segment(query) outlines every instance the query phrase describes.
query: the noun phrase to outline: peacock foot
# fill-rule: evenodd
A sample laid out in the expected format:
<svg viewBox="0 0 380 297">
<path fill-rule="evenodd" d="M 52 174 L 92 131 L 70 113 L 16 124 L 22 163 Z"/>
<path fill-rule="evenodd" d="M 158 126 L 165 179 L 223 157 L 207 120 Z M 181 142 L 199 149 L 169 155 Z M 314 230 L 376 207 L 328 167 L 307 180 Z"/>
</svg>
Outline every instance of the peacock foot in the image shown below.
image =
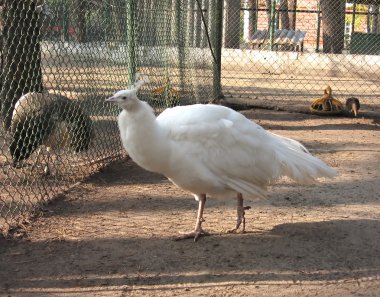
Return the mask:
<svg viewBox="0 0 380 297">
<path fill-rule="evenodd" d="M 192 238 L 194 239 L 194 242 L 196 242 L 200 236 L 207 236 L 211 234 L 201 228 L 201 223 L 205 221 L 204 220 L 202 217 L 202 219 L 198 221 L 197 225 L 194 231 L 187 233 L 183 233 L 175 238 L 176 242 L 177 241 L 185 239 Z"/>
<path fill-rule="evenodd" d="M 232 229 L 228 230 L 227 233 L 238 233 L 240 227 L 242 224 L 242 227 L 240 233 L 245 233 L 245 210 L 247 210 L 251 208 L 250 206 L 246 206 L 244 207 L 238 207 L 237 211 L 238 213 L 236 224 L 236 226 Z"/>
<path fill-rule="evenodd" d="M 176 241 L 183 240 L 183 239 L 194 238 L 194 242 L 196 242 L 200 236 L 206 236 L 210 235 L 210 234 L 202 229 L 200 230 L 199 230 L 187 233 L 184 233 L 176 237 L 175 238 Z"/>
</svg>

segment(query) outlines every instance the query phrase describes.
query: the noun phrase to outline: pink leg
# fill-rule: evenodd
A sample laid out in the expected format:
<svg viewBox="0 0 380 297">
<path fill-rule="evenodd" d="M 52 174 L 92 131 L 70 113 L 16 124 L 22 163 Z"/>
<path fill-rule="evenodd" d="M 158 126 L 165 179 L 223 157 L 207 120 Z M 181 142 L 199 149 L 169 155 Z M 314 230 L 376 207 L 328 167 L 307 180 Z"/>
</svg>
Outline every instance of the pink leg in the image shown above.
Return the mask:
<svg viewBox="0 0 380 297">
<path fill-rule="evenodd" d="M 208 233 L 203 230 L 201 226 L 204 221 L 203 217 L 203 213 L 206 200 L 206 196 L 207 195 L 203 194 L 200 197 L 199 202 L 197 218 L 195 226 L 195 230 L 192 232 L 182 234 L 174 239 L 176 240 L 180 240 L 190 238 L 194 238 L 194 241 L 198 241 L 196 240 L 202 235 L 209 235 Z"/>
<path fill-rule="evenodd" d="M 251 207 L 248 206 L 244 207 L 243 204 L 243 197 L 241 193 L 238 193 L 237 196 L 237 219 L 235 228 L 228 230 L 228 233 L 237 233 L 238 230 L 241 224 L 243 224 L 242 227 L 241 233 L 244 233 L 245 231 L 245 210 L 247 210 L 251 208 Z"/>
</svg>

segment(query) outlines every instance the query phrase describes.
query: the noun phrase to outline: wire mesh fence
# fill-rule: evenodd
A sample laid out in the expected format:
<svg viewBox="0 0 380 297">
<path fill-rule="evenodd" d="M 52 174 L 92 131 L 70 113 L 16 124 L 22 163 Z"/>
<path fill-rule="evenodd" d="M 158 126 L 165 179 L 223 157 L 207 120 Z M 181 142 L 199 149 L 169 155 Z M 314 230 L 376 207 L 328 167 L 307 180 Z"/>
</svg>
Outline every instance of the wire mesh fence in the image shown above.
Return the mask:
<svg viewBox="0 0 380 297">
<path fill-rule="evenodd" d="M 229 100 L 247 99 L 252 105 L 290 109 L 307 110 L 311 102 L 324 94 L 324 90 L 329 84 L 335 97 L 344 103 L 347 97 L 357 97 L 362 104 L 362 110 L 378 113 L 380 93 L 379 73 L 380 67 L 380 42 L 379 1 L 301 0 L 250 0 L 238 1 L 226 0 L 224 10 L 224 31 L 222 57 L 222 86 L 224 94 Z"/>
<path fill-rule="evenodd" d="M 210 50 L 205 43 L 205 27 L 201 24 L 194 1 L 76 0 L 29 0 L 21 1 L 6 0 L 0 1 L 1 43 L 0 109 L 1 113 L 0 146 L 0 229 L 3 234 L 27 217 L 35 208 L 113 160 L 119 160 L 123 154 L 116 122 L 119 109 L 103 101 L 117 90 L 126 88 L 134 79 L 137 71 L 149 77 L 150 83 L 141 90 L 140 97 L 151 104 L 158 112 L 164 107 L 208 101 L 212 93 L 212 66 Z"/>
</svg>

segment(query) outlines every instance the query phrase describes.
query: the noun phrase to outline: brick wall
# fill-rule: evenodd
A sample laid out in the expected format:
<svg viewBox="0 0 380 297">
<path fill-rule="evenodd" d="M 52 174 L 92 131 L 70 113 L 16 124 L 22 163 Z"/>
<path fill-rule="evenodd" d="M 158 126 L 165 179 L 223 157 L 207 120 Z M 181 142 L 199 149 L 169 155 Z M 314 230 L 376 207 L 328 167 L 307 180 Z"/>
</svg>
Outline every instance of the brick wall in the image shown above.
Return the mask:
<svg viewBox="0 0 380 297">
<path fill-rule="evenodd" d="M 297 0 L 297 10 L 306 11 L 304 10 L 315 11 L 313 12 L 298 12 L 296 18 L 296 28 L 302 31 L 306 31 L 306 37 L 304 43 L 305 47 L 316 48 L 317 30 L 317 18 L 318 0 Z M 367 27 L 366 23 L 367 19 L 366 15 L 356 15 L 356 22 L 355 31 L 360 32 L 366 32 Z M 268 29 L 268 20 L 266 11 L 259 11 L 258 16 L 258 30 Z M 319 42 L 321 48 L 323 44 L 322 35 L 322 29 L 321 34 Z M 260 9 L 266 9 L 265 3 L 261 3 Z M 347 8 L 347 12 L 349 12 L 351 8 Z M 321 25 L 322 28 L 322 22 Z M 281 29 L 281 23 L 280 26 Z"/>
</svg>

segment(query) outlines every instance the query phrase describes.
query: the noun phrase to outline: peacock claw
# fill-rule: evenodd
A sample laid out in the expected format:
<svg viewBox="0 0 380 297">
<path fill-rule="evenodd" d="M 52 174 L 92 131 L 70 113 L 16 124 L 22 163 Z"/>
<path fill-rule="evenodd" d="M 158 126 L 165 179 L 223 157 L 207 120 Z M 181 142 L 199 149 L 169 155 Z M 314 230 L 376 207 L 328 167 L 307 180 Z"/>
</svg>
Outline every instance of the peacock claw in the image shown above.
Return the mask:
<svg viewBox="0 0 380 297">
<path fill-rule="evenodd" d="M 227 231 L 227 233 L 230 233 L 235 234 L 239 233 L 244 234 L 245 232 L 245 218 L 243 218 L 243 220 L 237 223 L 236 227 Z M 239 232 L 238 233 L 241 222 L 242 223 L 243 223 L 242 230 Z"/>
<path fill-rule="evenodd" d="M 201 223 L 205 221 L 204 220 L 202 217 L 197 224 L 196 229 L 193 231 L 188 233 L 184 233 L 176 237 L 175 238 L 176 241 L 183 240 L 183 239 L 194 238 L 194 242 L 196 242 L 200 236 L 209 236 L 210 234 L 210 233 L 206 231 L 201 227 Z"/>
<path fill-rule="evenodd" d="M 237 215 L 236 224 L 235 228 L 228 230 L 227 233 L 231 233 L 235 234 L 239 232 L 238 231 L 241 225 L 242 225 L 242 228 L 240 232 L 242 234 L 246 233 L 245 232 L 245 210 L 248 210 L 252 208 L 249 206 L 243 206 L 243 201 L 242 196 L 239 196 L 238 194 L 238 202 Z"/>
<path fill-rule="evenodd" d="M 190 233 L 184 233 L 174 238 L 175 241 L 177 241 L 185 239 L 193 238 L 195 243 L 197 241 L 199 237 L 204 236 L 208 236 L 211 234 L 202 229 L 198 231 L 188 232 Z"/>
</svg>

